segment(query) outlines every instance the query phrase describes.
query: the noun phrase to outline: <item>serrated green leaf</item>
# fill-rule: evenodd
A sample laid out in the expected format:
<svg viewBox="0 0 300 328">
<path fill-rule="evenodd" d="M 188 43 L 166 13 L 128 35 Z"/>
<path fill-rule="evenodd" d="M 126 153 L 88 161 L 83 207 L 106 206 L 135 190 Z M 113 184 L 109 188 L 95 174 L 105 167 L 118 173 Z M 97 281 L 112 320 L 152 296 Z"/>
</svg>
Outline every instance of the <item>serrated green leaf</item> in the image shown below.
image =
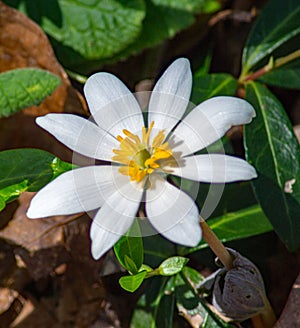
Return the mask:
<svg viewBox="0 0 300 328">
<path fill-rule="evenodd" d="M 138 289 L 144 280 L 144 279 L 146 276 L 147 272 L 146 271 L 142 271 L 134 275 L 132 275 L 124 276 L 119 279 L 119 282 L 122 288 L 127 291 L 132 292 L 133 292 Z"/>
<path fill-rule="evenodd" d="M 138 220 L 135 220 L 131 227 L 128 231 L 125 236 L 121 237 L 121 239 L 116 243 L 114 247 L 114 251 L 118 260 L 123 267 L 130 272 L 134 274 L 138 271 L 143 263 L 144 250 L 143 245 L 143 241 L 141 236 L 141 232 L 139 226 Z"/>
<path fill-rule="evenodd" d="M 24 68 L 22 69 L 17 69 L 5 72 L 0 74 L 0 117 L 6 117 L 13 114 L 18 111 L 27 107 L 40 104 L 43 100 L 53 92 L 60 83 L 60 78 L 57 76 L 47 71 L 33 68 Z"/>
<path fill-rule="evenodd" d="M 245 132 L 246 152 L 248 161 L 254 165 L 258 173 L 258 179 L 253 181 L 254 190 L 261 205 L 265 213 L 272 224 L 276 232 L 290 250 L 296 250 L 300 245 L 300 222 L 299 218 L 300 208 L 300 147 L 293 131 L 292 126 L 283 107 L 276 97 L 265 87 L 257 82 L 250 82 L 246 88 L 246 98 L 255 107 L 257 116 L 253 122 L 245 128 Z"/>
<path fill-rule="evenodd" d="M 280 87 L 285 88 L 296 89 L 300 89 L 300 59 L 297 59 L 288 64 L 275 69 L 266 74 L 265 74 L 258 79 L 263 82 L 271 85 Z"/>
<path fill-rule="evenodd" d="M 214 74 L 197 74 L 194 76 L 191 100 L 193 103 L 198 104 L 203 101 L 212 97 L 217 96 L 233 96 L 235 93 L 237 87 L 237 83 L 236 79 L 229 74 L 221 73 Z"/>
<path fill-rule="evenodd" d="M 37 191 L 50 181 L 54 177 L 58 176 L 57 163 L 60 163 L 60 173 L 63 173 L 62 167 L 64 167 L 65 171 L 72 169 L 72 164 L 62 162 L 52 154 L 42 150 L 26 148 L 28 149 L 18 149 L 8 150 L 0 152 L 0 196 L 3 201 L 8 202 L 18 197 L 23 191 Z"/>
<path fill-rule="evenodd" d="M 300 27 L 299 23 L 300 19 L 300 2 L 297 0 L 288 0 L 284 1 L 278 0 L 270 0 L 262 11 L 250 33 L 243 52 L 242 63 L 242 75 L 244 75 L 260 61 L 271 54 L 276 49 L 295 36 L 300 33 Z"/>
<path fill-rule="evenodd" d="M 235 212 L 228 213 L 219 217 L 207 220 L 208 224 L 213 231 L 222 242 L 226 242 L 236 240 L 253 236 L 265 233 L 273 230 L 272 226 L 265 215 L 262 209 L 259 205 L 255 205 Z M 194 252 L 208 247 L 207 243 L 203 239 L 198 246 L 191 248 L 186 248 L 180 254 L 185 254 Z"/>
<path fill-rule="evenodd" d="M 176 274 L 180 272 L 184 267 L 188 261 L 188 259 L 183 257 L 178 256 L 174 256 L 167 259 L 161 263 L 158 269 L 159 269 L 159 271 L 160 275 L 167 276 L 175 275 Z"/>
</svg>

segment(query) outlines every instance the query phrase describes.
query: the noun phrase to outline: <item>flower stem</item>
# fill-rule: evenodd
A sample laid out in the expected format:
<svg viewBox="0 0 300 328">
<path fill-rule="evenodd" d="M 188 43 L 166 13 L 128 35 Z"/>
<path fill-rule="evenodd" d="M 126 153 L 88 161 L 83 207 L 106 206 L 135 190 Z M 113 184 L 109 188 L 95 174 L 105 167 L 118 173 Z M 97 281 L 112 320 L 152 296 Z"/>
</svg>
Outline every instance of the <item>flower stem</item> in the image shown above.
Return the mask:
<svg viewBox="0 0 300 328">
<path fill-rule="evenodd" d="M 264 309 L 260 314 L 261 317 L 265 328 L 272 328 L 277 320 L 275 314 L 271 305 L 266 295 L 264 301 L 265 307 Z"/>
<path fill-rule="evenodd" d="M 229 270 L 233 268 L 233 259 L 229 252 L 211 229 L 202 217 L 200 217 L 200 223 L 202 230 L 203 238 L 209 246 L 214 253 L 218 258 L 227 270 Z"/>
</svg>

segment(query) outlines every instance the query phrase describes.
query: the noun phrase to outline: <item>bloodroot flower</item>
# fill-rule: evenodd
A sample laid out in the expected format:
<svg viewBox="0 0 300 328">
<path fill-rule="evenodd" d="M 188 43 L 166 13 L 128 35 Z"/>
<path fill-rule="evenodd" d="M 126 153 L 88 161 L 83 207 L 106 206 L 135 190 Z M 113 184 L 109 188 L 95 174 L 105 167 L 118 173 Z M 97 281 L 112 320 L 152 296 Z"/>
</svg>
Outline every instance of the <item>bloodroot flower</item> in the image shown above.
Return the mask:
<svg viewBox="0 0 300 328">
<path fill-rule="evenodd" d="M 92 242 L 92 254 L 95 259 L 99 258 L 118 241 L 121 236 L 129 229 L 143 203 L 146 216 L 154 229 L 168 239 L 176 243 L 188 246 L 195 246 L 201 240 L 201 229 L 199 223 L 199 211 L 193 199 L 165 179 L 169 174 L 192 180 L 213 183 L 223 183 L 256 178 L 255 169 L 244 160 L 222 154 L 194 154 L 221 138 L 231 126 L 249 123 L 255 115 L 252 106 L 244 100 L 232 97 L 217 97 L 207 100 L 193 109 L 184 117 L 188 106 L 192 83 L 192 76 L 188 60 L 180 57 L 165 72 L 154 87 L 149 100 L 146 123 L 139 104 L 135 97 L 121 81 L 113 75 L 106 73 L 97 73 L 90 77 L 85 84 L 84 91 L 92 115 L 90 120 L 69 114 L 51 114 L 37 118 L 37 124 L 46 130 L 64 144 L 75 152 L 93 159 L 103 161 L 99 164 L 81 167 L 62 174 L 39 191 L 32 201 L 27 214 L 29 218 L 39 218 L 56 215 L 67 215 L 87 211 L 94 211 L 90 234 Z"/>
</svg>

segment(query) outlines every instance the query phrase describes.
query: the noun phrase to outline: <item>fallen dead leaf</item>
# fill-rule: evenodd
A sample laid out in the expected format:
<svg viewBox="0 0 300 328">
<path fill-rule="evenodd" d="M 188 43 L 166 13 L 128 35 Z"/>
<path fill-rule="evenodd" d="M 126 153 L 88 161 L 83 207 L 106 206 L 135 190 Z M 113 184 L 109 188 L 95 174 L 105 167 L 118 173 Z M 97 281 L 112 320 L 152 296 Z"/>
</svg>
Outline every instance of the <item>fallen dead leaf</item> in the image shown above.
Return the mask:
<svg viewBox="0 0 300 328">
<path fill-rule="evenodd" d="M 4 229 L 0 230 L 0 238 L 4 239 L 5 241 L 15 245 L 14 253 L 20 257 L 25 264 L 31 276 L 35 279 L 45 276 L 53 272 L 55 268 L 68 260 L 69 256 L 65 246 L 64 245 L 64 230 L 63 223 L 70 220 L 71 216 L 60 216 L 43 219 L 31 220 L 27 218 L 26 213 L 34 193 L 25 192 L 20 196 L 19 201 L 20 204 L 15 213 L 12 219 Z"/>
<path fill-rule="evenodd" d="M 0 122 L 0 149 L 5 149 L 21 147 L 32 147 L 45 149 L 66 160 L 71 160 L 71 152 L 61 145 L 35 124 L 34 120 L 36 116 L 40 116 L 52 112 L 67 112 L 87 115 L 87 109 L 86 104 L 80 93 L 73 88 L 64 70 L 55 57 L 53 50 L 45 34 L 40 27 L 24 15 L 16 10 L 9 7 L 0 1 L 0 72 L 23 67 L 35 67 L 47 70 L 61 77 L 62 83 L 41 105 L 28 108 L 10 117 L 1 119 Z"/>
<path fill-rule="evenodd" d="M 12 290 L 8 288 L 0 288 L 0 328 L 4 328 L 9 326 L 12 321 L 16 318 L 21 311 L 23 307 L 22 297 L 20 297 L 19 293 L 16 291 Z"/>
</svg>

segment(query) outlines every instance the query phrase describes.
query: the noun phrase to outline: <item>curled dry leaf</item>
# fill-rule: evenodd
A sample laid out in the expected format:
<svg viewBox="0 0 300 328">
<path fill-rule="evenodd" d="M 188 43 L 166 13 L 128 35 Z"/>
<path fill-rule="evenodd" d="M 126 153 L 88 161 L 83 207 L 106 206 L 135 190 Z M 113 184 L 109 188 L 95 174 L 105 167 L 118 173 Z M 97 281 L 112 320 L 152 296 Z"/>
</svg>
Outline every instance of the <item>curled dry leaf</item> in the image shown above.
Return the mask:
<svg viewBox="0 0 300 328">
<path fill-rule="evenodd" d="M 68 260 L 69 256 L 64 246 L 64 233 L 62 224 L 68 217 L 59 216 L 47 219 L 33 220 L 29 220 L 26 216 L 26 212 L 34 193 L 25 192 L 20 196 L 19 201 L 20 204 L 12 219 L 4 229 L 0 230 L 0 237 L 10 243 L 16 245 L 14 253 L 20 257 L 25 264 L 31 276 L 37 279 L 53 272 L 56 267 Z"/>
<path fill-rule="evenodd" d="M 21 311 L 23 307 L 24 299 L 20 296 L 18 292 L 7 288 L 0 288 L 0 327 L 8 327 L 12 321 L 16 318 Z"/>
<path fill-rule="evenodd" d="M 50 71 L 60 77 L 62 81 L 61 85 L 41 105 L 28 108 L 8 118 L 4 118 L 0 120 L 0 149 L 6 149 L 20 147 L 38 147 L 49 151 L 66 160 L 71 160 L 71 152 L 57 142 L 38 127 L 36 125 L 34 121 L 35 117 L 44 115 L 50 112 L 70 112 L 84 115 L 87 111 L 85 102 L 82 96 L 72 86 L 64 70 L 56 59 L 51 46 L 46 36 L 40 27 L 23 14 L 7 6 L 0 0 L 0 72 L 25 67 L 35 67 Z"/>
</svg>

